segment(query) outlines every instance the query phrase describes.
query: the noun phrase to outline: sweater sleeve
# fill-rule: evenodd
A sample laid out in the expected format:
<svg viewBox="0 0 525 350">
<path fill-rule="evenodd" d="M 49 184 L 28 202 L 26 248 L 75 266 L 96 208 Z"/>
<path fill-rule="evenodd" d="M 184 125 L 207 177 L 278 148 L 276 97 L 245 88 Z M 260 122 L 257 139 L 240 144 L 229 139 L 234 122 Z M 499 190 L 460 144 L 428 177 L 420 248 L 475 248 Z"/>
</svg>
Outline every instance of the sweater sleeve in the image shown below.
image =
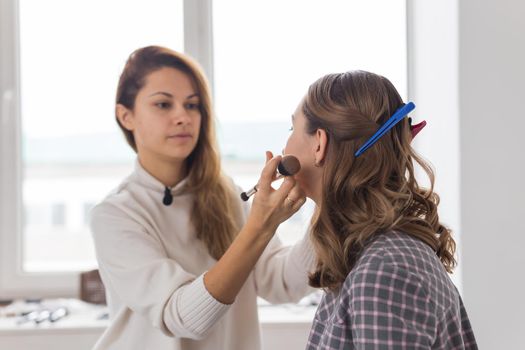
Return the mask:
<svg viewBox="0 0 525 350">
<path fill-rule="evenodd" d="M 313 270 L 315 261 L 313 247 L 310 239 L 309 232 L 298 242 L 292 246 L 284 246 L 277 236 L 272 239 L 261 256 L 254 269 L 255 284 L 258 295 L 272 303 L 298 302 L 301 298 L 314 291 L 314 289 L 308 286 L 308 274 Z"/>
<path fill-rule="evenodd" d="M 278 236 L 274 236 L 262 254 L 255 266 L 253 272 L 254 279 L 257 295 L 272 303 L 278 303 L 297 302 L 303 297 L 316 290 L 308 286 L 308 274 L 314 270 L 315 258 L 313 247 L 310 238 L 309 230 L 301 240 L 292 246 L 284 246 Z M 250 210 L 250 206 L 249 202 L 241 202 L 243 222 L 246 222 Z M 236 188 L 239 193 L 241 188 Z"/>
<path fill-rule="evenodd" d="M 120 209 L 108 203 L 103 203 L 92 209 L 90 226 L 94 240 L 98 263 L 105 286 L 113 291 L 129 309 L 147 318 L 152 325 L 170 336 L 198 339 L 204 337 L 206 333 L 229 308 L 212 297 L 205 288 L 202 275 L 196 276 L 186 271 L 175 261 L 169 258 L 160 243 L 148 233 L 144 226 Z"/>
</svg>

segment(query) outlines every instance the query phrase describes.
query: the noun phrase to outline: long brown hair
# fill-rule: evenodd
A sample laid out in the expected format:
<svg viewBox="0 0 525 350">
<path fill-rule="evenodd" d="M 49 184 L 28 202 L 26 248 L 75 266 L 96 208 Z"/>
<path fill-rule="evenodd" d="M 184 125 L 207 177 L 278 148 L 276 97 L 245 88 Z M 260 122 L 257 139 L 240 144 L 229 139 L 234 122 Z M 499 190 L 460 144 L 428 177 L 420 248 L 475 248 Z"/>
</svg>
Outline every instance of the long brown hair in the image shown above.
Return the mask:
<svg viewBox="0 0 525 350">
<path fill-rule="evenodd" d="M 322 197 L 312 220 L 312 238 L 317 256 L 317 267 L 308 280 L 312 286 L 334 290 L 341 286 L 368 242 L 378 235 L 397 230 L 416 237 L 426 243 L 434 250 L 449 273 L 457 265 L 454 258 L 455 246 L 450 230 L 440 223 L 438 213 L 439 196 L 433 191 L 434 177 L 432 168 L 410 146 L 412 138 L 408 118 L 404 119 L 359 157 L 353 156 L 359 147 L 404 103 L 391 81 L 381 76 L 363 71 L 352 71 L 346 73 L 326 75 L 311 85 L 303 104 L 303 109 L 307 122 L 307 133 L 314 134 L 318 128 L 325 130 L 328 137 L 328 145 L 323 166 Z M 421 166 L 430 179 L 430 189 L 421 188 L 415 178 L 414 161 Z"/>
<path fill-rule="evenodd" d="M 188 75 L 193 82 L 199 95 L 200 103 L 201 125 L 197 144 L 192 152 L 186 160 L 188 172 L 188 180 L 185 190 L 193 193 L 195 197 L 191 219 L 197 233 L 198 238 L 204 242 L 211 256 L 217 259 L 221 257 L 233 240 L 239 228 L 239 223 L 234 218 L 239 216 L 235 214 L 240 208 L 233 199 L 234 194 L 231 182 L 226 179 L 221 172 L 220 161 L 215 135 L 215 129 L 211 104 L 211 96 L 208 83 L 202 70 L 198 64 L 188 56 L 166 48 L 155 46 L 149 46 L 134 51 L 128 59 L 119 80 L 116 99 L 116 103 L 124 105 L 128 109 L 133 110 L 137 94 L 144 87 L 148 74 L 165 67 L 174 68 Z M 116 117 L 119 126 L 123 132 L 129 145 L 137 152 L 137 149 L 133 133 L 125 128 Z"/>
</svg>

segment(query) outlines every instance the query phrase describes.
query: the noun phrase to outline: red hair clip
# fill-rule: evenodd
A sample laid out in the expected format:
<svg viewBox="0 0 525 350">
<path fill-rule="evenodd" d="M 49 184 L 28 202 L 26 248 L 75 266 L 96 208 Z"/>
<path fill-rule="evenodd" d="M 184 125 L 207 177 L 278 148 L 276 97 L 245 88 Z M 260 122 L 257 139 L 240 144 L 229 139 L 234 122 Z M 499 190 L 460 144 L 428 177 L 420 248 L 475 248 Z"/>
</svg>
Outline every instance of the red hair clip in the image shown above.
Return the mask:
<svg viewBox="0 0 525 350">
<path fill-rule="evenodd" d="M 412 120 L 413 119 L 409 118 L 410 129 L 412 134 L 412 138 L 414 138 L 427 124 L 427 122 L 423 120 L 423 121 L 415 125 L 412 125 Z"/>
</svg>

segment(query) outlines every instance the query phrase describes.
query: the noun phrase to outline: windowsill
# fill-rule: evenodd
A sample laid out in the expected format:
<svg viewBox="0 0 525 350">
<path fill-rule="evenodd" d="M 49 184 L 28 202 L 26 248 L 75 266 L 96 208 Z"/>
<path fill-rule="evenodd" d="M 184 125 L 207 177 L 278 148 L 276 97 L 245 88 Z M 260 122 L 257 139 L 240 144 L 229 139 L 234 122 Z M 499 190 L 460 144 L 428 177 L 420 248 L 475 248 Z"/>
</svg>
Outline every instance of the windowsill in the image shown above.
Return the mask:
<svg viewBox="0 0 525 350">
<path fill-rule="evenodd" d="M 37 334 L 53 335 L 66 334 L 101 333 L 109 325 L 109 320 L 105 319 L 98 319 L 107 311 L 107 307 L 85 303 L 75 299 L 66 299 L 64 302 L 70 311 L 68 316 L 54 323 L 46 321 L 40 324 L 36 324 L 33 322 L 27 322 L 23 324 L 17 324 L 18 317 L 0 317 L 0 336 L 14 335 L 18 336 L 22 335 Z M 272 328 L 284 325 L 288 327 L 303 327 L 311 324 L 317 307 L 315 306 L 308 306 L 287 304 L 283 305 L 263 305 L 259 305 L 259 317 L 262 328 Z"/>
</svg>

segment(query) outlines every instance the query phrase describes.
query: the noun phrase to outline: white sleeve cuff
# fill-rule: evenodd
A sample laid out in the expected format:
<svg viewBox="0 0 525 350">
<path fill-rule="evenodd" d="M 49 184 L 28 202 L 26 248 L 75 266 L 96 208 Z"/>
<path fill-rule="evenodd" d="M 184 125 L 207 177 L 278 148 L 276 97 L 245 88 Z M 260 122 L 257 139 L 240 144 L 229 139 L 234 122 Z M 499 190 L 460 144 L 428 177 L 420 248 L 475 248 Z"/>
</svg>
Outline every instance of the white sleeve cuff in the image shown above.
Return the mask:
<svg viewBox="0 0 525 350">
<path fill-rule="evenodd" d="M 217 301 L 207 290 L 204 284 L 204 273 L 192 282 L 180 288 L 175 292 L 173 297 L 174 303 L 169 303 L 164 318 L 165 326 L 177 337 L 186 337 L 194 339 L 200 339 L 205 336 L 206 332 L 226 313 L 230 306 Z"/>
</svg>

